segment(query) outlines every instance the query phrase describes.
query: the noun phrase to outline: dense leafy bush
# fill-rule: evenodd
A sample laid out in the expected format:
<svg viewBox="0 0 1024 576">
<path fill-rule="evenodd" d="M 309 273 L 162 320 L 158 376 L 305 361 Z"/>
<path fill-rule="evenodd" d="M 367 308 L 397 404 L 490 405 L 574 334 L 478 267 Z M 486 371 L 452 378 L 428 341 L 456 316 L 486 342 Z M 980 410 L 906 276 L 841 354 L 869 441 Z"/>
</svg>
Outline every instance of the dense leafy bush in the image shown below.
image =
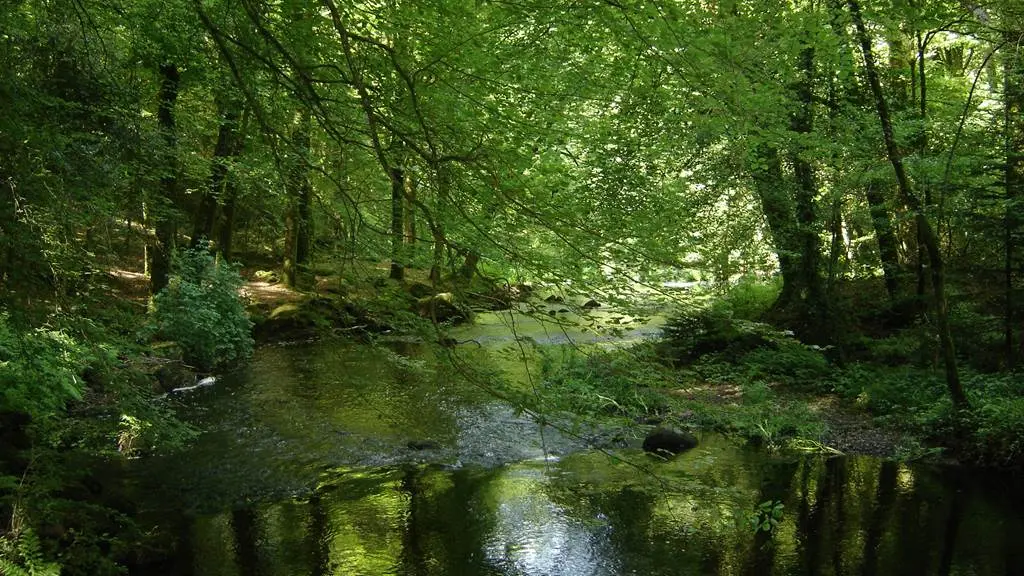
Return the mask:
<svg viewBox="0 0 1024 576">
<path fill-rule="evenodd" d="M 974 442 L 978 460 L 999 465 L 1024 465 L 1024 397 L 1016 397 L 999 397 L 981 400 L 974 414 L 975 426 Z"/>
<path fill-rule="evenodd" d="M 755 321 L 761 319 L 766 312 L 770 309 L 776 300 L 781 289 L 781 279 L 776 278 L 765 282 L 753 276 L 744 276 L 738 283 L 731 287 L 715 305 L 715 308 L 725 312 L 737 319 Z"/>
<path fill-rule="evenodd" d="M 80 344 L 62 331 L 45 328 L 22 330 L 11 326 L 6 315 L 0 312 L 0 412 L 23 412 L 38 418 L 60 411 L 66 402 L 81 397 L 82 383 L 79 375 L 86 363 L 86 355 Z"/>
<path fill-rule="evenodd" d="M 819 388 L 831 372 L 832 368 L 820 349 L 807 346 L 793 339 L 787 339 L 777 342 L 773 348 L 758 348 L 745 355 L 741 363 L 746 367 L 748 379 L 754 381 L 764 380 L 798 386 L 804 388 Z"/>
<path fill-rule="evenodd" d="M 247 358 L 253 350 L 252 326 L 238 292 L 243 282 L 236 269 L 216 260 L 207 250 L 199 248 L 180 252 L 176 255 L 169 285 L 156 296 L 153 320 L 157 337 L 175 341 L 181 346 L 187 362 L 203 371 L 231 364 Z"/>
<path fill-rule="evenodd" d="M 682 313 L 671 318 L 663 329 L 664 339 L 661 345 L 661 354 L 672 362 L 681 363 L 689 363 L 707 354 L 731 351 L 737 356 L 770 342 L 764 332 L 771 331 L 770 327 L 746 321 L 736 321 L 726 312 L 715 309 L 706 309 L 694 312 Z"/>
</svg>

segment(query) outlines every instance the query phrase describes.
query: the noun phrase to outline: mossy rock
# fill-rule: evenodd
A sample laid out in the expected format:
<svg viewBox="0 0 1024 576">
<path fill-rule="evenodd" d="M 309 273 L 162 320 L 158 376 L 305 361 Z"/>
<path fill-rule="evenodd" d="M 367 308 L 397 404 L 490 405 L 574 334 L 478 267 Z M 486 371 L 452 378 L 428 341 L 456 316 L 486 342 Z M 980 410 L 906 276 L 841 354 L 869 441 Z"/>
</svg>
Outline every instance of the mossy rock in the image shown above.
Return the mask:
<svg viewBox="0 0 1024 576">
<path fill-rule="evenodd" d="M 262 341 L 283 341 L 313 338 L 327 332 L 340 329 L 357 329 L 368 332 L 379 332 L 388 328 L 372 317 L 366 310 L 343 298 L 327 297 L 316 297 L 305 301 L 286 303 L 275 308 L 264 318 L 254 318 L 256 339 Z"/>
<path fill-rule="evenodd" d="M 449 292 L 445 292 L 431 296 L 420 298 L 416 303 L 416 311 L 418 315 L 438 323 L 458 323 L 467 321 L 472 317 L 469 309 L 456 299 L 455 295 Z"/>
<path fill-rule="evenodd" d="M 419 299 L 432 296 L 437 293 L 437 290 L 432 286 L 428 284 L 420 282 L 411 282 L 406 288 L 407 292 L 415 298 Z"/>
</svg>

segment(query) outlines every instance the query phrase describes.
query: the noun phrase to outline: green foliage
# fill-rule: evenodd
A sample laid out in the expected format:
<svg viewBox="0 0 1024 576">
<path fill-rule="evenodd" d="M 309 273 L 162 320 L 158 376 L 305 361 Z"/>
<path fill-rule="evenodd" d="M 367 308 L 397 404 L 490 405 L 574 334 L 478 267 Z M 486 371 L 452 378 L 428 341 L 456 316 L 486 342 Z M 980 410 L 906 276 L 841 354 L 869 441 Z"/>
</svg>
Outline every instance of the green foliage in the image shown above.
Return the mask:
<svg viewBox="0 0 1024 576">
<path fill-rule="evenodd" d="M 763 532 L 774 535 L 779 525 L 783 519 L 784 511 L 784 505 L 781 501 L 775 500 L 770 500 L 759 503 L 750 518 L 750 525 L 754 532 Z"/>
<path fill-rule="evenodd" d="M 239 293 L 243 282 L 237 270 L 219 261 L 205 249 L 197 248 L 176 253 L 170 284 L 154 299 L 155 309 L 152 322 L 157 337 L 175 341 L 181 346 L 187 362 L 203 371 L 234 364 L 249 357 L 253 350 L 252 326 Z"/>
<path fill-rule="evenodd" d="M 82 346 L 65 332 L 50 328 L 19 329 L 11 325 L 6 314 L 0 312 L 0 411 L 25 412 L 36 418 L 43 418 L 61 410 L 67 401 L 81 398 L 83 384 L 79 376 L 86 364 L 87 356 Z"/>
<path fill-rule="evenodd" d="M 945 385 L 940 374 L 930 370 L 917 369 L 910 367 L 894 367 L 865 363 L 854 363 L 833 375 L 829 382 L 834 391 L 853 400 L 859 405 L 882 417 L 892 416 L 895 421 L 905 425 L 919 424 L 931 418 L 929 414 L 932 406 L 945 399 Z"/>
<path fill-rule="evenodd" d="M 12 531 L 0 537 L 0 573 L 4 576 L 58 576 L 61 571 L 58 564 L 45 561 L 40 540 L 30 528 L 24 528 L 19 531 Z"/>
<path fill-rule="evenodd" d="M 821 389 L 823 381 L 831 374 L 832 368 L 820 349 L 802 344 L 792 339 L 784 339 L 773 348 L 758 348 L 743 356 L 740 364 L 746 368 L 748 379 L 753 381 L 762 380 L 772 382 L 780 382 L 795 387 Z"/>
<path fill-rule="evenodd" d="M 1024 466 L 1024 380 L 1013 374 L 992 375 L 986 374 L 969 375 L 966 384 L 974 410 L 968 417 L 969 429 L 973 431 L 970 444 L 966 448 L 970 456 L 979 462 L 1001 466 Z M 950 426 L 954 426 L 953 415 L 949 413 Z"/>
<path fill-rule="evenodd" d="M 730 287 L 721 298 L 712 306 L 735 319 L 754 321 L 760 320 L 770 309 L 775 302 L 781 289 L 781 278 L 774 278 L 768 281 L 762 281 L 756 277 L 747 275 L 742 277 L 738 282 Z"/>
<path fill-rule="evenodd" d="M 759 345 L 758 337 L 753 330 L 743 330 L 748 327 L 735 322 L 727 311 L 712 307 L 691 312 L 681 313 L 671 318 L 663 329 L 664 337 L 662 344 L 662 354 L 674 362 L 689 362 L 697 359 L 706 354 L 722 352 L 730 348 L 746 347 Z"/>
<path fill-rule="evenodd" d="M 959 303 L 950 307 L 949 320 L 958 355 L 966 360 L 969 365 L 978 370 L 993 372 L 1003 368 L 1005 363 L 1004 330 L 1003 320 L 996 316 L 984 313 L 965 303 Z"/>
<path fill-rule="evenodd" d="M 629 350 L 592 351 L 587 355 L 571 354 L 560 363 L 556 363 L 550 353 L 545 353 L 542 371 L 544 381 L 542 393 L 544 405 L 576 415 L 589 416 L 615 416 L 636 417 L 644 415 L 665 413 L 667 406 L 667 400 L 660 390 L 671 377 L 651 357 L 649 347 L 639 346 Z"/>
</svg>

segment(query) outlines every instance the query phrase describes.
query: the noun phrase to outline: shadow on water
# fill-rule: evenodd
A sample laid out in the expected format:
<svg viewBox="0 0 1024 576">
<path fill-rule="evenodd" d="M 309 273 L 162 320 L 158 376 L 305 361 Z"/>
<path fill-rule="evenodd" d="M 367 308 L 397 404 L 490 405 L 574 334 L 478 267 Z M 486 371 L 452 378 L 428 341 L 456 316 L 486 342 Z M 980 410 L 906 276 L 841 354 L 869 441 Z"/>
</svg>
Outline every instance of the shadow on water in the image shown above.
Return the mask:
<svg viewBox="0 0 1024 576">
<path fill-rule="evenodd" d="M 147 512 L 141 517 L 177 540 L 176 554 L 157 565 L 135 567 L 133 574 L 216 576 L 285 575 L 607 575 L 630 574 L 943 575 L 1024 574 L 1024 483 L 1010 476 L 915 466 L 863 457 L 786 457 L 768 454 L 719 436 L 705 435 L 699 447 L 665 463 L 634 449 L 617 450 L 613 458 L 530 422 L 436 365 L 380 349 L 320 343 L 309 347 L 261 349 L 250 371 L 183 401 L 183 408 L 206 432 L 188 453 L 138 461 L 137 483 L 146 496 Z M 754 530 L 751 519 L 762 502 L 782 503 L 782 520 L 772 532 Z M 412 439 L 432 441 L 427 450 L 408 447 Z"/>
</svg>

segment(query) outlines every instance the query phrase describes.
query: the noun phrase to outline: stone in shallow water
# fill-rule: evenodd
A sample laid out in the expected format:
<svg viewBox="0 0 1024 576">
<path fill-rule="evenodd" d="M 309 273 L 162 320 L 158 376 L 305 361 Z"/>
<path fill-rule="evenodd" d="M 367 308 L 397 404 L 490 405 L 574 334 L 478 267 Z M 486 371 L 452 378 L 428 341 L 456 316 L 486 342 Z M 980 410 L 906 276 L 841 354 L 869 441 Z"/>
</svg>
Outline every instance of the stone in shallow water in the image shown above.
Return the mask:
<svg viewBox="0 0 1024 576">
<path fill-rule="evenodd" d="M 643 444 L 643 450 L 649 453 L 675 455 L 695 447 L 698 442 L 695 436 L 689 433 L 680 431 L 673 428 L 665 427 L 658 427 L 649 433 L 645 438 Z"/>
<path fill-rule="evenodd" d="M 441 446 L 437 442 L 430 440 L 411 440 L 406 444 L 409 449 L 414 450 L 430 450 L 437 449 Z"/>
</svg>

